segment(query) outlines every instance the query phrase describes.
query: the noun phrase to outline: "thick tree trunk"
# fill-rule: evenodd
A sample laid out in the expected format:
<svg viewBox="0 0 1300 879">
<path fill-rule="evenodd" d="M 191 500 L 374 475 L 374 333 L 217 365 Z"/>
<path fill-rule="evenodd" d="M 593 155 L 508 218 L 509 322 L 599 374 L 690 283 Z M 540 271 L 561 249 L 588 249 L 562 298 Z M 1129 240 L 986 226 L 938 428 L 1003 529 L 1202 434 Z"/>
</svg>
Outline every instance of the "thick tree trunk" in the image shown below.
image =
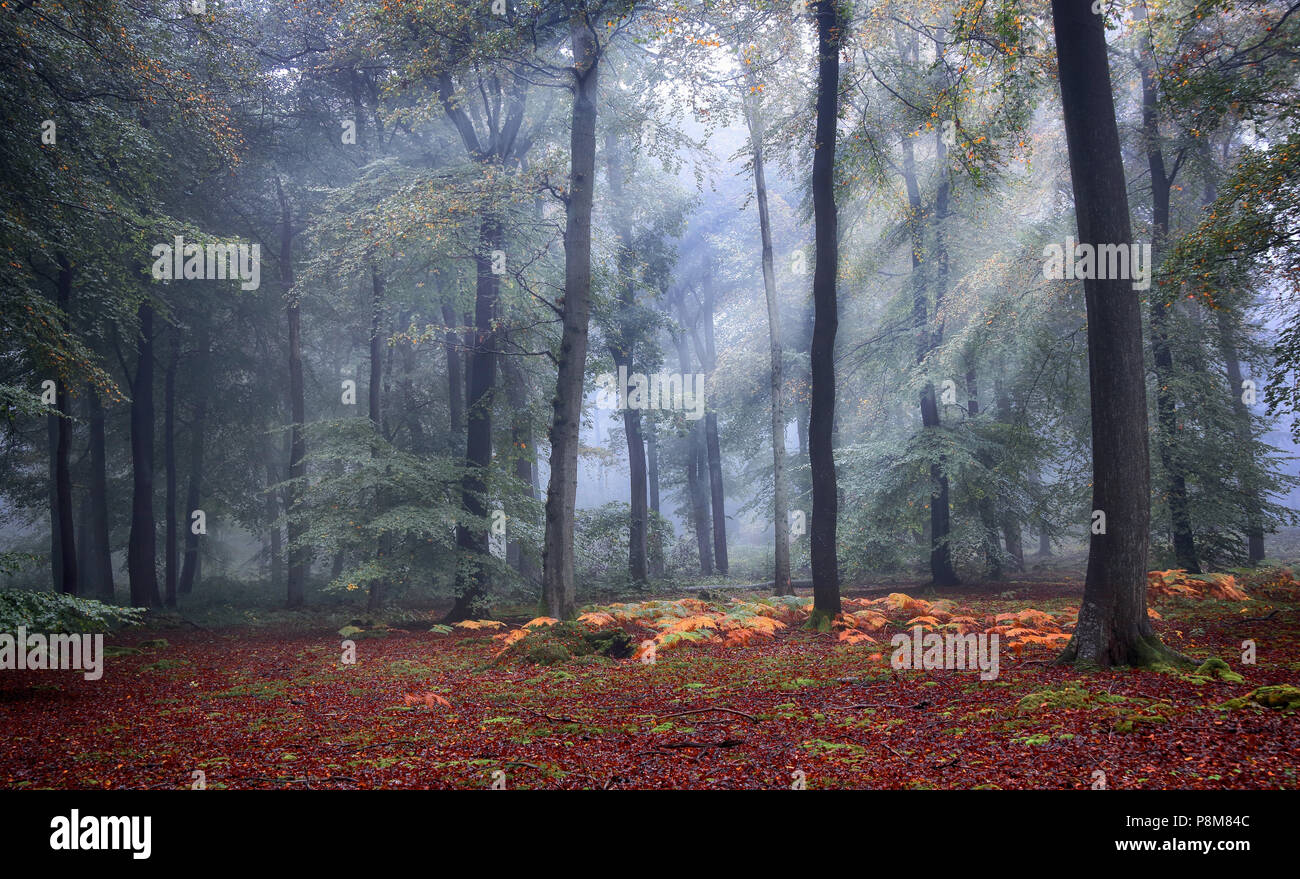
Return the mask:
<svg viewBox="0 0 1300 879">
<path fill-rule="evenodd" d="M 769 328 L 771 423 L 773 462 L 774 583 L 776 595 L 792 595 L 790 563 L 790 528 L 788 520 L 788 495 L 785 466 L 785 418 L 783 402 L 783 358 L 779 303 L 775 279 L 774 258 L 764 161 L 764 125 L 759 100 L 755 97 L 748 102 L 747 116 L 753 161 L 753 172 L 760 231 L 762 267 Z"/>
<path fill-rule="evenodd" d="M 138 308 L 137 368 L 132 387 L 132 400 L 130 418 L 133 488 L 131 526 L 128 544 L 128 569 L 132 607 L 158 607 L 161 603 L 156 572 L 156 537 L 153 505 L 154 461 L 154 410 L 153 399 L 154 315 L 151 303 L 145 299 Z"/>
<path fill-rule="evenodd" d="M 1150 335 L 1155 379 L 1157 446 L 1163 472 L 1176 566 L 1194 573 L 1201 573 L 1190 516 L 1186 475 L 1186 464 L 1176 447 L 1177 423 L 1177 403 L 1172 386 L 1174 367 L 1168 334 L 1168 315 L 1170 306 L 1163 286 L 1153 282 L 1166 248 L 1169 229 L 1172 179 L 1167 172 L 1161 147 L 1157 103 L 1158 99 L 1149 34 L 1143 37 L 1139 67 L 1143 92 L 1142 127 L 1151 185 L 1153 211 L 1151 260 L 1152 286 L 1149 292 Z M 1136 13 L 1139 20 L 1145 18 L 1145 12 L 1140 7 Z"/>
<path fill-rule="evenodd" d="M 587 352 L 591 277 L 591 219 L 594 190 L 596 147 L 596 106 L 599 48 L 591 23 L 581 14 L 575 14 L 571 23 L 574 87 L 570 150 L 571 166 L 565 236 L 565 280 L 561 337 L 550 438 L 551 448 L 549 484 L 547 494 L 543 567 L 543 593 L 550 617 L 570 619 L 576 614 L 573 552 L 577 473 L 577 458 Z"/>
<path fill-rule="evenodd" d="M 1092 509 L 1105 515 L 1105 531 L 1093 525 L 1083 601 L 1075 634 L 1058 662 L 1100 666 L 1141 665 L 1177 657 L 1159 642 L 1147 615 L 1147 563 L 1150 534 L 1150 479 L 1146 400 L 1139 300 L 1128 279 L 1089 279 L 1084 281 L 1088 334 L 1093 473 Z M 1091 12 L 1089 0 L 1052 0 L 1064 117 L 1080 244 L 1130 246 L 1132 240 L 1126 186 L 1115 115 L 1103 19 Z"/>
<path fill-rule="evenodd" d="M 838 325 L 837 279 L 838 263 L 838 220 L 834 192 L 835 153 L 837 132 L 839 80 L 839 50 L 847 17 L 842 15 L 836 0 L 818 0 L 815 6 L 817 23 L 819 70 L 816 103 L 816 138 L 811 185 L 815 217 L 814 324 L 810 354 L 812 387 L 808 435 L 810 464 L 812 473 L 811 557 L 815 618 L 833 617 L 841 612 L 837 554 L 837 527 L 838 497 L 833 445 L 835 386 L 834 348 Z"/>
<path fill-rule="evenodd" d="M 88 382 L 86 388 L 88 408 L 90 468 L 87 501 L 89 509 L 88 540 L 88 568 L 81 580 L 90 587 L 82 591 L 101 600 L 112 602 L 115 597 L 107 493 L 105 412 L 94 384 Z"/>
<path fill-rule="evenodd" d="M 171 334 L 171 349 L 165 373 L 164 392 L 164 446 L 165 492 L 164 564 L 165 576 L 164 600 L 167 607 L 175 607 L 177 602 L 178 554 L 177 527 L 177 478 L 175 448 L 175 429 L 176 377 L 179 359 L 179 340 L 174 329 Z"/>
<path fill-rule="evenodd" d="M 179 594 L 191 594 L 198 577 L 198 561 L 199 535 L 193 532 L 192 514 L 200 508 L 206 423 L 210 379 L 208 371 L 209 357 L 209 330 L 204 326 L 198 330 L 194 373 L 196 377 L 194 407 L 190 431 L 189 467 L 185 510 L 182 519 L 184 523 L 184 554 L 178 586 Z"/>
</svg>

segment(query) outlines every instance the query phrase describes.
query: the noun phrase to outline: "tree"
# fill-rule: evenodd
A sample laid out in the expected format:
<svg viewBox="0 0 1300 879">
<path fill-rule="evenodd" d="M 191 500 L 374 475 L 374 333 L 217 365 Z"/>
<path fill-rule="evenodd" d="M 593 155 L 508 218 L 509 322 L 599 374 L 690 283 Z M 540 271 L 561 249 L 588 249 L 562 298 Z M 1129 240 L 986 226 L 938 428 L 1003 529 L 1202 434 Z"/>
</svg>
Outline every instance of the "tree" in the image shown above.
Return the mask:
<svg viewBox="0 0 1300 879">
<path fill-rule="evenodd" d="M 1147 412 L 1139 301 L 1129 278 L 1091 278 L 1084 280 L 1088 327 L 1089 384 L 1091 389 L 1093 509 L 1104 516 L 1092 530 L 1084 595 L 1075 634 L 1057 661 L 1085 665 L 1147 665 L 1176 658 L 1153 632 L 1147 613 L 1147 559 L 1150 537 L 1150 471 L 1146 419 Z M 1062 102 L 1080 244 L 1117 245 L 1129 250 L 1132 240 L 1127 194 L 1112 94 L 1103 17 L 1092 13 L 1087 0 L 1052 0 Z"/>
<path fill-rule="evenodd" d="M 838 502 L 833 443 L 835 408 L 835 339 L 839 322 L 837 294 L 838 252 L 838 220 L 835 199 L 835 154 L 839 100 L 839 53 L 847 18 L 836 0 L 819 0 L 814 6 L 817 26 L 819 67 L 816 102 L 816 128 L 811 188 L 815 215 L 814 325 L 811 352 L 811 409 L 809 421 L 809 453 L 812 475 L 811 555 L 815 614 L 825 619 L 841 613 L 836 535 Z"/>
</svg>

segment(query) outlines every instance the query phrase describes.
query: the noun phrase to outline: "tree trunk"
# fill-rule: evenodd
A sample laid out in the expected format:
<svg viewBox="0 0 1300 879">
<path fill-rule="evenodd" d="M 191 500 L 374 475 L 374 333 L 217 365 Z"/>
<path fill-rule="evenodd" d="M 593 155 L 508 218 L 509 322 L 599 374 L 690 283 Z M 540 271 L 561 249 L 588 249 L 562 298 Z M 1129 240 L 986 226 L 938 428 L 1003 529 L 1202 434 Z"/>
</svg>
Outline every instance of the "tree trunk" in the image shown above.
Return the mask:
<svg viewBox="0 0 1300 879">
<path fill-rule="evenodd" d="M 131 526 L 128 547 L 128 569 L 132 605 L 138 607 L 158 607 L 161 603 L 156 572 L 156 540 L 153 504 L 154 450 L 153 359 L 154 354 L 153 307 L 146 298 L 138 308 L 137 368 L 132 387 L 132 399 L 130 421 L 133 485 Z"/>
<path fill-rule="evenodd" d="M 1242 397 L 1243 378 L 1236 343 L 1237 330 L 1234 318 L 1225 307 L 1217 310 L 1218 331 L 1220 352 L 1225 364 L 1232 404 L 1234 436 L 1239 447 L 1244 449 L 1252 447 L 1255 441 L 1250 412 Z M 1254 472 L 1246 472 L 1239 478 L 1246 515 L 1246 527 L 1248 562 L 1254 567 L 1265 557 L 1264 535 L 1261 512 L 1261 494 Z"/>
<path fill-rule="evenodd" d="M 596 147 L 596 105 L 599 47 L 585 14 L 575 14 L 571 22 L 574 87 L 571 132 L 571 166 L 565 234 L 565 281 L 561 336 L 551 430 L 550 476 L 547 494 L 543 565 L 543 593 L 550 616 L 564 620 L 576 615 L 573 553 L 578 447 L 586 362 L 591 280 L 591 219 L 594 190 Z"/>
<path fill-rule="evenodd" d="M 78 593 L 78 574 L 72 494 L 72 482 L 69 462 L 73 427 L 70 393 L 60 378 L 56 383 L 56 406 L 58 415 L 51 416 L 54 441 L 52 448 L 54 499 L 52 519 L 56 527 L 52 530 L 54 555 L 58 558 L 56 587 L 63 593 L 74 595 Z M 59 270 L 57 280 L 57 304 L 65 316 L 65 331 L 67 331 L 66 316 L 70 311 L 73 268 L 66 257 L 61 252 L 58 256 Z"/>
<path fill-rule="evenodd" d="M 287 311 L 289 346 L 289 384 L 291 428 L 290 435 L 289 480 L 299 480 L 306 475 L 305 400 L 301 336 L 301 317 L 298 301 L 292 290 L 294 279 L 292 252 L 293 227 L 291 209 L 278 177 L 276 182 L 281 212 L 280 268 L 281 280 L 288 300 Z M 304 601 L 308 551 L 299 545 L 306 526 L 295 521 L 297 490 L 295 486 L 287 486 L 283 495 L 284 509 L 288 518 L 287 533 L 289 543 L 286 588 L 288 608 L 300 608 Z"/>
<path fill-rule="evenodd" d="M 382 420 L 381 395 L 383 384 L 384 355 L 385 343 L 383 329 L 385 278 L 377 266 L 371 265 L 372 290 L 371 307 L 371 322 L 369 342 L 368 414 L 376 440 L 371 450 L 372 459 L 378 455 L 378 439 L 384 435 Z M 384 600 L 385 582 L 383 578 L 371 580 L 368 591 L 367 609 L 373 613 L 381 608 Z M 383 565 L 388 543 L 387 535 L 381 535 L 376 551 L 379 564 Z M 381 491 L 377 501 L 382 511 L 383 500 Z"/>
<path fill-rule="evenodd" d="M 171 349 L 165 373 L 164 406 L 165 523 L 164 571 L 165 593 L 164 600 L 167 607 L 176 607 L 177 599 L 178 556 L 177 529 L 177 481 L 175 447 L 175 389 L 180 347 L 176 329 L 171 332 Z"/>
<path fill-rule="evenodd" d="M 85 581 L 91 584 L 91 588 L 85 591 L 104 601 L 114 601 L 115 595 L 107 495 L 105 413 L 96 388 L 88 381 L 86 390 L 89 408 L 90 468 L 88 499 L 90 511 L 89 539 L 92 547 L 89 554 L 91 565 Z"/>
<path fill-rule="evenodd" d="M 790 528 L 788 520 L 788 493 L 785 468 L 785 419 L 783 403 L 783 357 L 779 302 L 776 286 L 771 228 L 764 163 L 764 124 L 758 97 L 748 100 L 747 119 L 751 142 L 754 181 L 760 229 L 762 267 L 769 329 L 771 422 L 773 461 L 774 588 L 776 595 L 792 595 L 790 563 Z"/>
<path fill-rule="evenodd" d="M 909 201 L 909 224 L 911 228 L 912 246 L 911 260 L 913 292 L 912 318 L 916 334 L 916 363 L 923 367 L 938 344 L 939 336 L 931 330 L 931 310 L 924 274 L 926 214 L 915 170 L 914 150 L 910 137 L 902 140 L 904 181 Z M 929 559 L 932 584 L 939 586 L 952 586 L 960 583 L 951 562 L 949 485 L 943 462 L 937 461 L 930 465 L 931 492 L 929 507 Z M 927 378 L 923 385 L 920 398 L 920 408 L 923 432 L 937 431 L 942 425 L 933 381 Z M 936 322 L 941 293 L 937 293 L 934 308 Z M 936 244 L 936 264 L 940 247 Z"/>
<path fill-rule="evenodd" d="M 479 251 L 476 255 L 477 277 L 475 307 L 475 340 L 469 355 L 469 393 L 467 398 L 466 469 L 462 482 L 462 503 L 470 522 L 458 524 L 457 601 L 443 622 L 457 622 L 471 617 L 475 603 L 487 591 L 490 550 L 490 532 L 486 523 L 489 513 L 486 502 L 487 476 L 492 459 L 492 414 L 499 342 L 496 326 L 499 291 L 499 276 L 492 273 L 492 252 L 503 248 L 504 232 L 498 217 L 488 216 L 481 221 Z"/>
<path fill-rule="evenodd" d="M 648 529 L 649 570 L 650 576 L 657 579 L 665 575 L 665 565 L 663 535 L 660 531 L 660 497 L 658 444 L 656 422 L 652 416 L 646 420 L 646 438 L 648 481 L 649 509 L 654 515 L 654 525 Z"/>
<path fill-rule="evenodd" d="M 834 346 L 838 327 L 837 279 L 838 263 L 838 220 L 834 192 L 835 154 L 837 131 L 839 80 L 839 50 L 847 20 L 834 0 L 818 0 L 816 6 L 819 70 L 816 103 L 816 139 L 811 185 L 815 219 L 814 326 L 810 353 L 812 386 L 808 436 L 812 482 L 811 557 L 815 618 L 825 619 L 841 613 L 836 539 L 838 503 L 833 444 L 835 394 Z"/>
<path fill-rule="evenodd" d="M 199 536 L 193 532 L 192 514 L 200 508 L 202 469 L 208 401 L 208 392 L 211 382 L 208 371 L 209 357 L 209 329 L 203 325 L 198 331 L 194 372 L 198 380 L 196 384 L 193 416 L 191 424 L 188 484 L 183 520 L 184 524 L 184 556 L 178 586 L 179 594 L 190 594 L 198 577 L 198 560 Z"/>
<path fill-rule="evenodd" d="M 1147 415 L 1139 299 L 1128 279 L 1086 279 L 1084 283 L 1087 319 L 1093 470 L 1092 508 L 1105 514 L 1105 534 L 1094 525 L 1090 541 L 1085 591 L 1075 634 L 1057 661 L 1085 665 L 1144 665 L 1177 657 L 1161 644 L 1148 620 L 1146 595 L 1150 518 L 1150 478 Z M 1092 13 L 1087 0 L 1052 0 L 1065 126 L 1080 243 L 1093 245 L 1110 244 L 1128 248 L 1132 240 L 1125 178 L 1115 116 L 1103 18 Z"/>
<path fill-rule="evenodd" d="M 707 477 L 707 458 L 706 441 L 703 435 L 703 426 L 698 420 L 690 423 L 685 437 L 687 486 L 701 572 L 705 576 L 712 576 L 714 572 L 713 546 L 711 539 L 709 496 L 705 488 Z M 672 334 L 678 356 L 679 372 L 684 376 L 692 371 L 692 362 L 684 331 Z M 680 299 L 678 305 L 685 324 L 685 308 Z"/>
<path fill-rule="evenodd" d="M 993 496 L 987 490 L 980 490 L 977 500 L 977 509 L 983 531 L 983 545 L 986 564 L 986 574 L 990 580 L 1001 580 L 1003 576 L 1001 549 Z M 973 355 L 968 354 L 965 379 L 968 397 L 968 413 L 973 428 L 980 414 L 977 380 Z M 989 452 L 979 451 L 976 456 L 978 462 L 987 473 L 992 473 L 994 465 L 993 457 Z"/>
<path fill-rule="evenodd" d="M 1164 477 L 1176 565 L 1193 573 L 1201 573 L 1190 516 L 1186 478 L 1186 466 L 1176 446 L 1177 422 L 1177 404 L 1172 386 L 1174 367 L 1167 329 L 1169 308 L 1164 286 L 1154 283 L 1157 268 L 1161 262 L 1168 238 L 1172 179 L 1167 172 L 1161 147 L 1157 103 L 1157 87 L 1153 70 L 1153 52 L 1148 31 L 1143 37 L 1139 66 L 1143 93 L 1142 112 L 1142 131 L 1151 183 L 1153 210 L 1151 260 L 1152 285 L 1148 296 L 1152 355 L 1155 377 L 1157 447 Z M 1145 18 L 1145 12 L 1140 6 L 1135 14 L 1139 21 Z"/>
<path fill-rule="evenodd" d="M 1005 505 L 1001 523 L 1005 541 L 1006 551 L 1014 570 L 1021 572 L 1024 568 L 1024 553 L 1021 522 L 1009 503 Z M 1004 373 L 1003 364 L 999 360 L 998 367 L 998 376 L 995 380 L 996 417 L 1000 424 L 1010 426 L 1013 422 L 1011 402 L 1001 377 Z"/>
<path fill-rule="evenodd" d="M 449 426 L 450 439 L 453 449 L 461 440 L 461 433 L 463 429 L 463 397 L 464 379 L 462 375 L 459 340 L 455 331 L 457 320 L 453 306 L 447 302 L 442 304 L 442 318 L 447 327 L 444 339 L 444 345 L 447 359 Z"/>
<path fill-rule="evenodd" d="M 615 210 L 614 227 L 618 242 L 617 264 L 620 281 L 617 296 L 617 308 L 608 347 L 615 366 L 615 375 L 621 373 L 632 376 L 634 360 L 634 340 L 635 276 L 636 267 L 632 254 L 631 206 L 625 202 L 623 158 L 617 146 L 615 135 L 612 129 L 606 135 L 605 147 L 610 198 Z M 628 569 L 630 580 L 643 583 L 648 579 L 647 538 L 648 516 L 647 467 L 644 439 L 642 435 L 642 414 L 640 409 L 627 406 L 621 411 L 628 451 L 630 490 L 629 543 Z"/>
</svg>

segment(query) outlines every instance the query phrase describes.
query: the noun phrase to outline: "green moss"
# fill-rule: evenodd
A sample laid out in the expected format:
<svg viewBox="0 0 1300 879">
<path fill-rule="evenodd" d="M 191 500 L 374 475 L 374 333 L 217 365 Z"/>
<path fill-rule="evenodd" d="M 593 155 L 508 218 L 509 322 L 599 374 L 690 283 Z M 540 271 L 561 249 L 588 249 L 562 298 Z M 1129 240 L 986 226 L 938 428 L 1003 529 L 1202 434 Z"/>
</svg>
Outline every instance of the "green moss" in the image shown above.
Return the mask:
<svg viewBox="0 0 1300 879">
<path fill-rule="evenodd" d="M 1017 709 L 1019 713 L 1028 713 L 1042 710 L 1075 709 L 1087 707 L 1095 697 L 1076 680 L 1057 690 L 1044 690 L 1029 694 L 1021 699 Z"/>
<path fill-rule="evenodd" d="M 1277 685 L 1260 687 L 1243 696 L 1222 703 L 1219 707 L 1225 709 L 1238 709 L 1253 705 L 1269 708 L 1291 710 L 1300 709 L 1300 688 L 1289 685 Z"/>
<path fill-rule="evenodd" d="M 1138 730 L 1140 726 L 1156 724 L 1163 724 L 1168 722 L 1167 718 L 1157 715 L 1127 715 L 1116 720 L 1114 727 L 1115 731 L 1121 733 L 1131 733 Z"/>
<path fill-rule="evenodd" d="M 1216 676 L 1221 680 L 1230 683 L 1243 683 L 1244 679 L 1241 675 L 1233 671 L 1227 663 L 1218 657 L 1210 657 L 1201 664 L 1190 677 L 1204 677 L 1207 681 L 1210 676 Z"/>
</svg>

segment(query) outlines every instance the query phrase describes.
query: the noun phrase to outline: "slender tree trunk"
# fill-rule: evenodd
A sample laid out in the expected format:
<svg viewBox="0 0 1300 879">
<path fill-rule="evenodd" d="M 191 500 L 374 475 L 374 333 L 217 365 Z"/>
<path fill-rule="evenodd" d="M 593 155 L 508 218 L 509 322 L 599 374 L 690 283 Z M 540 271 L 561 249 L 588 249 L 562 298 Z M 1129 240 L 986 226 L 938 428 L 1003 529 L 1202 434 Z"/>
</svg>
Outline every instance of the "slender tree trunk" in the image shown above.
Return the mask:
<svg viewBox="0 0 1300 879">
<path fill-rule="evenodd" d="M 455 331 L 457 321 L 454 308 L 448 303 L 443 303 L 442 308 L 442 316 L 447 328 L 444 338 L 444 344 L 447 360 L 449 423 L 450 440 L 454 448 L 460 441 L 463 428 L 463 407 L 462 396 L 464 384 L 461 367 L 461 358 L 459 350 L 459 340 Z"/>
<path fill-rule="evenodd" d="M 1093 473 L 1092 507 L 1105 515 L 1105 530 L 1092 526 L 1084 597 L 1075 634 L 1058 661 L 1088 665 L 1142 665 L 1178 657 L 1162 645 L 1149 622 L 1146 598 L 1150 519 L 1150 478 L 1146 399 L 1139 299 L 1128 279 L 1085 279 L 1084 283 L 1088 334 Z M 1103 18 L 1092 13 L 1088 0 L 1053 0 L 1052 4 L 1065 125 L 1080 243 L 1129 247 L 1132 241 L 1126 185 L 1115 115 Z"/>
<path fill-rule="evenodd" d="M 612 129 L 607 133 L 605 144 L 608 180 L 611 202 L 615 208 L 614 226 L 618 241 L 617 263 L 620 279 L 617 296 L 617 313 L 614 318 L 608 347 L 615 366 L 615 374 L 622 372 L 630 377 L 634 369 L 634 318 L 636 281 L 635 276 L 636 268 L 632 254 L 631 206 L 625 200 L 623 158 Z M 644 584 L 648 577 L 648 554 L 647 537 L 648 515 L 647 465 L 642 427 L 642 414 L 640 409 L 628 406 L 621 411 L 628 451 L 630 490 L 629 543 L 628 571 L 630 579 Z M 624 391 L 630 393 L 630 386 Z"/>
<path fill-rule="evenodd" d="M 146 299 L 138 307 L 137 369 L 133 383 L 130 424 L 133 483 L 132 513 L 128 552 L 128 569 L 132 605 L 138 607 L 158 607 L 161 603 L 156 572 L 156 539 L 153 503 L 154 473 L 154 410 L 153 399 L 154 315 L 151 303 Z"/>
<path fill-rule="evenodd" d="M 273 588 L 277 588 L 285 582 L 285 575 L 282 546 L 282 535 L 278 522 L 280 510 L 273 487 L 281 481 L 280 473 L 270 457 L 266 467 L 267 489 L 266 509 L 269 520 L 269 545 L 268 550 L 271 581 Z"/>
<path fill-rule="evenodd" d="M 599 46 L 585 14 L 575 14 L 571 23 L 574 87 L 570 147 L 571 167 L 565 235 L 565 281 L 561 337 L 550 439 L 551 449 L 549 484 L 547 494 L 543 565 L 543 592 L 550 617 L 571 619 L 576 613 L 573 552 L 577 473 L 577 457 L 587 351 L 591 277 L 591 219 L 594 190 L 596 147 L 596 104 Z"/>
<path fill-rule="evenodd" d="M 658 579 L 665 575 L 665 565 L 663 535 L 660 530 L 660 503 L 659 458 L 656 421 L 651 417 L 646 420 L 646 439 L 648 480 L 649 510 L 654 514 L 652 526 L 648 530 L 649 568 L 650 577 Z"/>
<path fill-rule="evenodd" d="M 503 357 L 501 361 L 503 382 L 506 387 L 512 412 L 511 433 L 514 475 L 519 484 L 516 489 L 526 496 L 530 503 L 536 499 L 536 452 L 529 406 L 529 390 L 526 376 L 511 357 Z M 534 549 L 516 536 L 507 541 L 507 562 L 517 571 L 524 582 L 531 584 L 540 583 L 540 561 Z"/>
<path fill-rule="evenodd" d="M 1021 572 L 1024 568 L 1024 553 L 1021 522 L 1009 503 L 1003 504 L 1004 512 L 1001 523 L 1006 545 L 1006 551 L 1014 570 Z M 1010 426 L 1013 422 L 1011 402 L 1001 377 L 1004 371 L 1000 361 L 998 367 L 999 374 L 995 381 L 996 418 L 1000 424 Z"/>
<path fill-rule="evenodd" d="M 703 426 L 708 473 L 709 497 L 711 508 L 714 566 L 717 572 L 725 576 L 728 568 L 726 529 L 725 495 L 716 410 L 706 409 Z M 716 365 L 716 353 L 714 343 L 714 305 L 715 297 L 710 266 L 702 285 L 701 305 L 692 322 L 687 319 L 684 296 L 681 302 L 682 316 L 689 326 L 701 369 L 710 382 L 713 378 Z"/>
<path fill-rule="evenodd" d="M 773 249 L 764 162 L 764 124 L 759 100 L 755 96 L 748 101 L 747 119 L 751 143 L 754 182 L 760 229 L 762 267 L 769 329 L 771 422 L 773 460 L 774 590 L 776 595 L 792 595 L 790 563 L 790 529 L 788 521 L 788 493 L 785 468 L 785 417 L 783 403 L 783 357 L 779 302 L 776 286 Z"/>
<path fill-rule="evenodd" d="M 86 388 L 89 409 L 90 473 L 88 500 L 90 508 L 91 568 L 93 574 L 88 581 L 92 586 L 87 592 L 104 601 L 114 601 L 115 595 L 107 495 L 107 470 L 105 414 L 97 389 L 88 381 Z"/>
<path fill-rule="evenodd" d="M 175 448 L 175 417 L 176 377 L 180 351 L 177 330 L 171 332 L 171 349 L 165 373 L 164 390 L 164 456 L 165 478 L 165 534 L 164 561 L 165 603 L 167 607 L 176 607 L 177 599 L 178 557 L 177 526 L 177 478 Z"/>
<path fill-rule="evenodd" d="M 492 253 L 503 248 L 504 234 L 499 218 L 488 216 L 481 221 L 479 251 L 476 256 L 477 274 L 475 316 L 475 342 L 469 354 L 470 391 L 467 398 L 466 469 L 462 482 L 462 503 L 470 522 L 457 525 L 458 562 L 457 567 L 457 600 L 444 622 L 454 622 L 470 618 L 475 604 L 487 591 L 490 537 L 486 499 L 488 469 L 492 460 L 492 414 L 497 368 L 497 351 L 500 345 L 496 322 L 499 292 L 499 276 L 492 273 Z"/>
<path fill-rule="evenodd" d="M 289 480 L 300 480 L 306 475 L 305 406 L 305 392 L 303 371 L 300 310 L 297 297 L 292 291 L 294 280 L 292 253 L 293 226 L 291 208 L 278 177 L 276 182 L 281 212 L 280 268 L 281 280 L 288 300 L 287 311 L 289 346 L 289 384 L 291 428 L 290 435 Z M 286 487 L 283 497 L 285 513 L 288 517 L 287 534 L 289 543 L 286 588 L 288 608 L 300 608 L 304 603 L 308 553 L 300 544 L 306 526 L 296 520 L 297 487 L 293 485 Z"/>
<path fill-rule="evenodd" d="M 371 451 L 371 458 L 378 456 L 378 440 L 384 435 L 381 405 L 381 394 L 383 387 L 384 353 L 385 348 L 383 326 L 385 287 L 385 278 L 377 266 L 371 265 L 372 293 L 369 350 L 368 413 L 376 439 Z M 367 609 L 372 612 L 379 610 L 383 605 L 386 581 L 380 578 L 371 580 L 368 592 Z M 382 535 L 376 548 L 379 565 L 384 563 L 388 541 L 387 535 Z M 382 491 L 378 501 L 381 508 L 383 507 Z"/>
<path fill-rule="evenodd" d="M 986 491 L 980 491 L 977 501 L 977 509 L 984 535 L 983 540 L 987 577 L 992 580 L 1000 580 L 1003 576 L 1003 569 L 998 527 L 995 512 L 993 496 Z M 968 355 L 965 379 L 968 393 L 968 413 L 973 426 L 981 413 L 978 400 L 978 390 L 974 359 L 973 355 Z M 976 456 L 978 463 L 989 473 L 993 473 L 994 461 L 992 455 L 981 451 Z"/>
<path fill-rule="evenodd" d="M 1242 397 L 1243 376 L 1238 355 L 1236 342 L 1237 332 L 1236 321 L 1227 309 L 1221 308 L 1217 312 L 1218 338 L 1221 355 L 1224 360 L 1233 412 L 1233 428 L 1235 440 L 1240 448 L 1249 449 L 1254 445 L 1255 439 L 1250 412 Z M 1254 472 L 1247 472 L 1239 478 L 1246 515 L 1246 527 L 1248 563 L 1254 567 L 1265 557 L 1264 535 L 1261 512 L 1261 493 Z"/>
<path fill-rule="evenodd" d="M 53 518 L 56 524 L 54 531 L 54 549 L 59 560 L 56 586 L 63 594 L 78 594 L 78 574 L 72 492 L 72 482 L 69 462 L 73 428 L 70 394 L 64 382 L 60 379 L 56 381 L 56 400 L 57 416 L 51 416 L 55 439 L 53 446 L 54 493 Z M 70 312 L 73 269 L 65 255 L 58 254 L 59 270 L 57 280 L 57 304 L 66 316 Z"/>
<path fill-rule="evenodd" d="M 811 347 L 811 406 L 808 435 L 812 485 L 811 550 L 815 617 L 825 619 L 841 613 L 837 552 L 837 484 L 833 445 L 835 395 L 834 347 L 838 326 L 837 278 L 838 264 L 838 220 L 834 192 L 835 153 L 837 133 L 839 78 L 839 50 L 848 16 L 842 15 L 836 0 L 818 0 L 815 6 L 817 20 L 819 71 L 816 104 L 816 140 L 811 183 L 815 219 L 814 326 Z"/>
<path fill-rule="evenodd" d="M 59 506 L 59 448 L 61 432 L 59 424 L 60 416 L 59 402 L 56 398 L 55 411 L 46 418 L 47 435 L 48 465 L 47 469 L 48 487 L 47 495 L 50 525 L 50 568 L 53 588 L 62 593 L 64 586 L 63 550 L 61 537 L 62 527 Z M 56 396 L 60 385 L 56 379 Z"/>
<path fill-rule="evenodd" d="M 1161 147 L 1157 103 L 1158 99 L 1149 31 L 1143 38 L 1139 66 L 1143 92 L 1142 127 L 1151 185 L 1153 211 L 1151 261 L 1152 285 L 1149 294 L 1150 335 L 1155 379 L 1157 447 L 1164 477 L 1176 565 L 1193 573 L 1201 573 L 1190 515 L 1186 476 L 1186 464 L 1176 446 L 1177 424 L 1177 403 L 1172 385 L 1174 366 L 1168 333 L 1169 304 L 1163 284 L 1154 283 L 1156 272 L 1161 263 L 1168 239 L 1172 180 L 1167 172 Z M 1145 19 L 1145 12 L 1140 6 L 1135 16 L 1140 20 Z"/>
<path fill-rule="evenodd" d="M 196 377 L 194 407 L 190 434 L 189 469 L 185 508 L 183 517 L 184 527 L 184 554 L 178 586 L 179 594 L 190 594 L 197 580 L 198 566 L 199 535 L 193 532 L 192 514 L 200 508 L 206 423 L 208 403 L 208 392 L 211 382 L 208 371 L 210 336 L 206 324 L 198 330 L 194 371 Z"/>
<path fill-rule="evenodd" d="M 699 561 L 702 575 L 711 577 L 714 572 L 713 545 L 711 541 L 710 500 L 705 486 L 707 482 L 707 452 L 702 423 L 697 420 L 689 424 L 685 438 L 687 487 L 690 501 L 693 528 L 696 538 Z M 680 373 L 684 376 L 692 371 L 690 352 L 684 331 L 672 334 L 677 352 Z M 678 304 L 685 324 L 685 305 L 679 300 Z"/>
</svg>

